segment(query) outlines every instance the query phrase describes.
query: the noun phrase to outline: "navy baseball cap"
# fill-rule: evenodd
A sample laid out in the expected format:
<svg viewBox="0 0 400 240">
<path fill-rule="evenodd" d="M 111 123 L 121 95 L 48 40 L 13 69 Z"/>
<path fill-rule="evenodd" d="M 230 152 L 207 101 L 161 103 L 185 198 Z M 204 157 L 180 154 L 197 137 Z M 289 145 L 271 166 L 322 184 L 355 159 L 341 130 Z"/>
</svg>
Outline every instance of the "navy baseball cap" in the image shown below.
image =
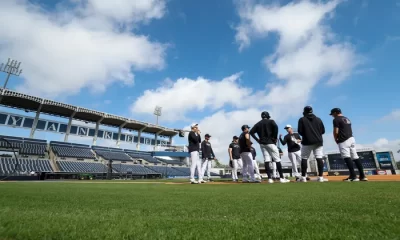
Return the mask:
<svg viewBox="0 0 400 240">
<path fill-rule="evenodd" d="M 332 115 L 336 113 L 337 114 L 341 114 L 342 112 L 340 108 L 335 108 L 331 109 L 331 111 L 329 115 Z"/>
<path fill-rule="evenodd" d="M 249 129 L 251 128 L 247 125 L 244 125 L 241 127 L 242 131 L 247 128 Z"/>
<path fill-rule="evenodd" d="M 313 113 L 313 110 L 311 106 L 308 106 L 304 107 L 303 113 L 308 114 L 309 113 Z"/>
<path fill-rule="evenodd" d="M 233 136 L 233 139 L 240 139 L 236 136 Z"/>
<path fill-rule="evenodd" d="M 205 134 L 206 139 L 207 138 L 210 138 L 212 136 L 208 134 Z"/>
</svg>

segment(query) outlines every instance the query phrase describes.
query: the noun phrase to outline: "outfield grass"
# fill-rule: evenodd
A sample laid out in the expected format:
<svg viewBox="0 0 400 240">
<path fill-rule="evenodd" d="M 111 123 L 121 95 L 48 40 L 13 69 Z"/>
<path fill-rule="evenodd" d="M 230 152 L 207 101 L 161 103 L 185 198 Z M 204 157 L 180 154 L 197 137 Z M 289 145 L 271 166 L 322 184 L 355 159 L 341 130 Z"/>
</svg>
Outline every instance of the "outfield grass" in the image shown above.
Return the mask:
<svg viewBox="0 0 400 240">
<path fill-rule="evenodd" d="M 130 239 L 209 239 L 253 239 L 400 239 L 400 183 L 392 182 L 342 183 L 344 182 L 272 184 L 193 185 L 183 184 L 174 185 L 158 184 L 105 184 L 49 182 L 37 183 L 0 183 L 0 239 L 111 239 L 115 240 Z"/>
</svg>

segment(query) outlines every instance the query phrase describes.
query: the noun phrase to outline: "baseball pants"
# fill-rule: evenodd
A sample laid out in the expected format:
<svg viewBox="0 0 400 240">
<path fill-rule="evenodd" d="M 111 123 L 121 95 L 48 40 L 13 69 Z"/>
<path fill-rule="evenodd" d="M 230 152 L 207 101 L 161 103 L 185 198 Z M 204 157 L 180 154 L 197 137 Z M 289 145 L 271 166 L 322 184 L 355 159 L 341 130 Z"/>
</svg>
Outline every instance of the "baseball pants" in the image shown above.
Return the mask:
<svg viewBox="0 0 400 240">
<path fill-rule="evenodd" d="M 206 172 L 207 169 L 207 178 L 210 179 L 211 177 L 210 173 L 211 167 L 211 160 L 205 159 L 203 159 L 202 169 L 202 173 L 201 178 L 203 178 Z"/>
<path fill-rule="evenodd" d="M 278 147 L 274 144 L 260 144 L 260 147 L 263 154 L 264 160 L 264 162 L 271 162 L 271 161 L 275 162 L 279 162 L 281 161 L 279 152 Z"/>
<path fill-rule="evenodd" d="M 301 149 L 301 158 L 304 159 L 309 159 L 312 151 L 316 159 L 317 158 L 323 158 L 323 146 L 315 144 L 313 145 L 303 145 Z"/>
<path fill-rule="evenodd" d="M 288 152 L 288 156 L 292 164 L 292 172 L 293 176 L 297 176 L 296 177 L 300 176 L 300 173 L 298 171 L 298 165 L 301 161 L 301 150 L 294 152 Z"/>
<path fill-rule="evenodd" d="M 342 158 L 350 158 L 353 160 L 354 160 L 359 158 L 355 145 L 355 141 L 354 137 L 352 137 L 343 142 L 338 144 L 339 150 Z"/>
<path fill-rule="evenodd" d="M 238 161 L 241 159 L 233 159 L 232 162 L 233 166 L 232 173 L 232 179 L 234 180 L 238 180 L 238 176 L 237 173 L 239 168 L 242 168 L 241 161 Z"/>
<path fill-rule="evenodd" d="M 255 181 L 255 177 L 254 172 L 252 156 L 251 152 L 244 152 L 242 153 L 241 154 L 241 158 L 243 162 L 243 168 L 242 173 L 243 177 L 242 179 L 243 181 L 247 181 L 249 175 L 251 181 Z"/>
<path fill-rule="evenodd" d="M 201 163 L 199 157 L 199 153 L 198 151 L 194 151 L 190 153 L 191 162 L 190 175 L 190 181 L 195 181 L 195 175 L 196 169 L 197 167 L 197 171 L 199 179 L 200 180 L 202 180 L 202 174 Z"/>
<path fill-rule="evenodd" d="M 253 164 L 253 169 L 254 167 L 255 174 L 257 178 L 261 178 L 260 172 L 259 169 L 258 162 L 256 160 L 252 160 Z"/>
</svg>

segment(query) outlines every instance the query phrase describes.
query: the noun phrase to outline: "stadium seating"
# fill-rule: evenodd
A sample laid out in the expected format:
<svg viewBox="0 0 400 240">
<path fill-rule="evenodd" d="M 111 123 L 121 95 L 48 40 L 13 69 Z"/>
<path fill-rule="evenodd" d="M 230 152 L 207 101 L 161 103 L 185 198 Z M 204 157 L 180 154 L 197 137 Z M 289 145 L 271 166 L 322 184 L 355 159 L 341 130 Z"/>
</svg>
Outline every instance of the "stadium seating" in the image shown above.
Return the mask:
<svg viewBox="0 0 400 240">
<path fill-rule="evenodd" d="M 0 148 L 5 149 L 9 149 L 10 151 L 13 147 L 16 151 L 17 149 L 21 155 L 45 156 L 45 154 L 47 150 L 47 142 L 44 140 L 32 139 L 28 138 L 24 138 L 9 136 L 0 136 L 0 138 L 4 138 L 8 140 L 9 143 L 1 139 L 0 140 Z"/>
<path fill-rule="evenodd" d="M 189 176 L 190 174 L 190 173 L 188 174 L 184 172 L 178 170 L 174 168 L 165 166 L 145 166 L 145 167 L 150 169 L 163 175 L 172 176 Z"/>
<path fill-rule="evenodd" d="M 123 164 L 113 164 L 113 169 L 114 169 L 119 172 L 124 173 L 129 173 L 142 175 L 151 174 L 159 174 L 159 173 L 149 168 L 147 168 L 141 165 Z"/>
<path fill-rule="evenodd" d="M 184 164 L 180 161 L 178 160 L 168 160 L 160 158 L 157 158 L 159 161 L 169 165 L 178 165 L 180 166 Z"/>
<path fill-rule="evenodd" d="M 150 152 L 136 151 L 124 149 L 125 153 L 129 155 L 131 158 L 139 160 L 142 159 L 150 163 L 153 163 L 156 164 L 160 162 L 155 158 L 153 156 L 152 157 Z"/>
<path fill-rule="evenodd" d="M 33 171 L 34 172 L 53 172 L 51 165 L 49 160 L 36 159 L 32 159 L 20 158 L 18 162 L 18 167 L 19 165 L 17 172 L 26 172 L 28 173 Z M 4 174 L 9 174 L 14 172 L 17 163 L 16 159 L 12 158 L 2 158 L 4 157 L 0 158 L 0 172 Z"/>
<path fill-rule="evenodd" d="M 65 157 L 81 159 L 95 159 L 95 156 L 91 149 L 88 145 L 78 144 L 74 144 L 61 142 L 50 142 L 50 145 L 53 152 L 59 157 Z"/>
<path fill-rule="evenodd" d="M 347 164 L 343 161 L 335 160 L 330 162 L 330 167 L 331 171 L 338 170 L 348 170 Z M 363 166 L 363 168 L 368 169 L 376 169 L 375 163 L 368 160 L 361 160 L 361 162 Z M 354 166 L 355 168 L 357 167 L 355 166 Z"/>
<path fill-rule="evenodd" d="M 58 165 L 61 172 L 69 172 L 90 173 L 103 173 L 107 172 L 107 166 L 103 164 L 99 163 L 91 162 L 73 161 L 69 161 L 61 160 L 60 161 L 56 161 Z"/>
</svg>

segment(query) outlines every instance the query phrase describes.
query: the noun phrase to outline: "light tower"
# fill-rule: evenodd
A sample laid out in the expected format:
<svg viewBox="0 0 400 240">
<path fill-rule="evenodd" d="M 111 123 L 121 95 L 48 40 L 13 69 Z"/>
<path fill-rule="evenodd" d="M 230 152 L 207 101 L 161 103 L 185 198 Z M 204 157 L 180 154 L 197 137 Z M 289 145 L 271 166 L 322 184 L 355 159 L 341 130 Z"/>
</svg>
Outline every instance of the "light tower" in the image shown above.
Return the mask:
<svg viewBox="0 0 400 240">
<path fill-rule="evenodd" d="M 18 76 L 22 73 L 22 69 L 20 70 L 19 68 L 21 64 L 21 62 L 16 61 L 18 60 L 13 60 L 9 58 L 6 64 L 2 63 L 1 63 L 0 67 L 0 71 L 8 74 L 7 75 L 7 76 L 3 87 L 5 90 L 9 79 L 11 75 Z"/>
<path fill-rule="evenodd" d="M 156 106 L 154 112 L 155 117 L 156 115 L 156 124 L 158 127 L 159 118 L 162 114 L 161 115 L 162 111 L 162 107 L 158 106 Z"/>
</svg>

